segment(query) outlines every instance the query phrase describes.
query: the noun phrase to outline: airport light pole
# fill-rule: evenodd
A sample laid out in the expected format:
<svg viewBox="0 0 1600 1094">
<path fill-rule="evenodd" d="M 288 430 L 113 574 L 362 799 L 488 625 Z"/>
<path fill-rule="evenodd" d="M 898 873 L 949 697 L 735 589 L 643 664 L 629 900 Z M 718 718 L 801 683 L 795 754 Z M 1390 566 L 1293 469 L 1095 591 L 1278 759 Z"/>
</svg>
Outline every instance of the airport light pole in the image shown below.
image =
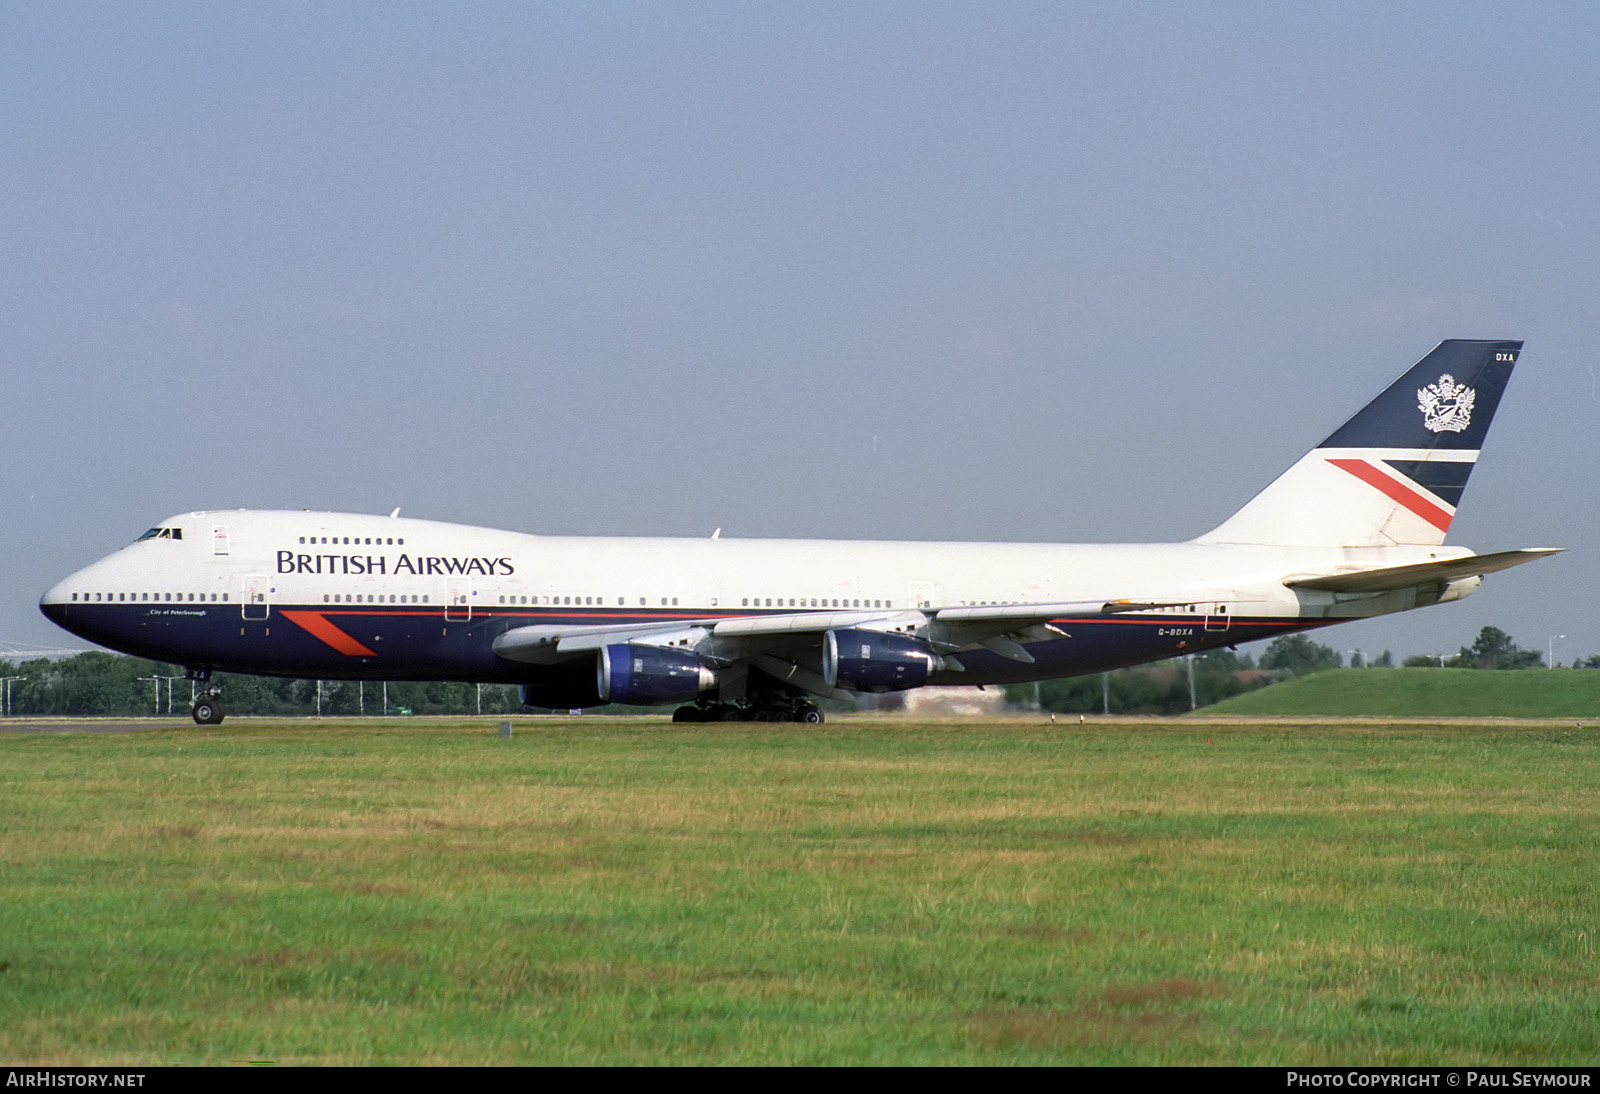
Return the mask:
<svg viewBox="0 0 1600 1094">
<path fill-rule="evenodd" d="M 140 677 L 139 680 L 148 680 L 153 682 L 155 687 L 155 705 L 154 714 L 159 716 L 160 710 L 160 683 L 161 677 L 156 676 L 150 677 Z"/>
<path fill-rule="evenodd" d="M 159 677 L 167 681 L 168 687 L 168 693 L 167 712 L 169 715 L 173 713 L 173 681 L 183 677 L 171 676 Z M 157 713 L 159 713 L 159 684 L 157 685 L 158 697 L 158 709 Z"/>
<path fill-rule="evenodd" d="M 1554 669 L 1556 666 L 1553 653 L 1553 645 L 1555 640 L 1560 639 L 1564 640 L 1567 636 L 1563 634 L 1551 636 L 1548 645 L 1548 651 L 1547 668 Z"/>
<path fill-rule="evenodd" d="M 13 681 L 25 678 L 22 676 L 14 675 L 10 676 L 0 677 L 0 684 L 3 684 L 3 694 L 0 694 L 0 715 L 10 716 L 12 712 L 12 699 Z"/>
</svg>

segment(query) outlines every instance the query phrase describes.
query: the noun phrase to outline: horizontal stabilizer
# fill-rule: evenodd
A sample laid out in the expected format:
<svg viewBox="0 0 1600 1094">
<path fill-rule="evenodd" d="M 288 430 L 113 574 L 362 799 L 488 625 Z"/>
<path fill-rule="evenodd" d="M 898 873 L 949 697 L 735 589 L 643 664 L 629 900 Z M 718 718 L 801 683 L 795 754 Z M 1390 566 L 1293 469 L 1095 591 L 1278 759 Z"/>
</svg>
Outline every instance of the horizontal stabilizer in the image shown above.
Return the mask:
<svg viewBox="0 0 1600 1094">
<path fill-rule="evenodd" d="M 1445 582 L 1497 572 L 1559 552 L 1559 547 L 1516 550 L 1399 566 L 1315 574 L 1295 575 L 1284 579 L 1283 584 L 1287 587 L 1349 593 L 1375 593 L 1435 582 Z"/>
</svg>

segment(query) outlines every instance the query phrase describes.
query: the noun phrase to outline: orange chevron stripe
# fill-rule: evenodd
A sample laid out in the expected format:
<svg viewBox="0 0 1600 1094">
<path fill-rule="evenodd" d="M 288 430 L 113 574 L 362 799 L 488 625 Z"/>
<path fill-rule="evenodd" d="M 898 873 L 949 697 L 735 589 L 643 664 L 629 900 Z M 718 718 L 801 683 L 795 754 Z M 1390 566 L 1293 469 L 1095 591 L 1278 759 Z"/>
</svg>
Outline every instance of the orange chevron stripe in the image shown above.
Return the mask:
<svg viewBox="0 0 1600 1094">
<path fill-rule="evenodd" d="M 1344 470 L 1377 489 L 1442 532 L 1447 531 L 1453 518 L 1453 514 L 1434 504 L 1415 491 L 1409 490 L 1399 482 L 1384 474 L 1365 460 L 1355 459 L 1329 459 L 1329 463 Z"/>
<path fill-rule="evenodd" d="M 376 653 L 331 623 L 320 613 L 311 611 L 283 610 L 280 614 L 339 652 L 348 656 L 362 656 L 375 657 Z"/>
</svg>

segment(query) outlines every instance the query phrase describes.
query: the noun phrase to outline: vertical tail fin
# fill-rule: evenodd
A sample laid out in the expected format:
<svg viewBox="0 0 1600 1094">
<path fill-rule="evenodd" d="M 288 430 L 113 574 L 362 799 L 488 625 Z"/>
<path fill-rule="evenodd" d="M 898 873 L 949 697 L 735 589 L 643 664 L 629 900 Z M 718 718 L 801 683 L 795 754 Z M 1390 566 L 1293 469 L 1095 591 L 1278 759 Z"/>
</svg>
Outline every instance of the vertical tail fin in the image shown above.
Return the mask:
<svg viewBox="0 0 1600 1094">
<path fill-rule="evenodd" d="M 1336 546 L 1441 545 L 1522 346 L 1520 341 L 1446 340 L 1219 527 L 1199 538 L 1197 542 Z"/>
</svg>

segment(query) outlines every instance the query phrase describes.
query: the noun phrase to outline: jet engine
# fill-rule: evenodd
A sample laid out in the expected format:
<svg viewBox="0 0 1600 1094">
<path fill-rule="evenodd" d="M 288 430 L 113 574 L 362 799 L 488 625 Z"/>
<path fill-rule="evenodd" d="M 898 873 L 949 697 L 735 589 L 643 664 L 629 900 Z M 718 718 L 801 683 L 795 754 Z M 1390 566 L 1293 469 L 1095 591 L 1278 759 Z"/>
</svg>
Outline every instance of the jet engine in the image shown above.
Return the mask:
<svg viewBox="0 0 1600 1094">
<path fill-rule="evenodd" d="M 925 641 L 907 635 L 859 629 L 840 629 L 827 631 L 823 645 L 823 677 L 828 686 L 875 693 L 904 690 L 921 687 L 939 662 L 939 658 Z"/>
<path fill-rule="evenodd" d="M 597 667 L 598 691 L 603 701 L 642 705 L 688 702 L 716 687 L 715 673 L 698 655 L 688 650 L 637 644 L 616 644 L 603 647 L 599 652 Z"/>
</svg>

